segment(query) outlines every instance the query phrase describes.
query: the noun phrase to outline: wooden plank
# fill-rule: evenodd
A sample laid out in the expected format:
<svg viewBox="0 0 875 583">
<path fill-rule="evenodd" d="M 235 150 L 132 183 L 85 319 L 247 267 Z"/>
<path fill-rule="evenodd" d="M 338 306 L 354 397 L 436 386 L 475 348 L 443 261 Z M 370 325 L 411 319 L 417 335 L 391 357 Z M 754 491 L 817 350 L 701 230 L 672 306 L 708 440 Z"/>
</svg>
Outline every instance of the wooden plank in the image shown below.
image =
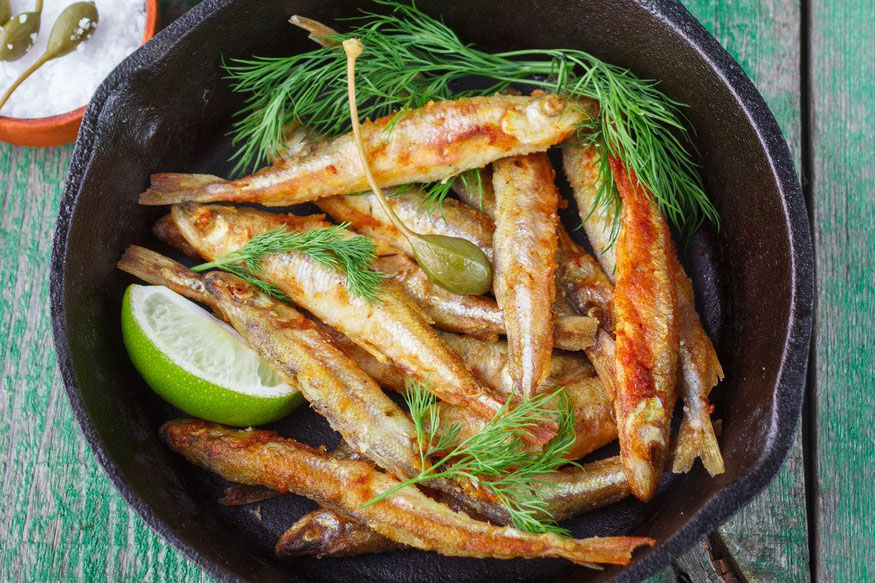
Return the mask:
<svg viewBox="0 0 875 583">
<path fill-rule="evenodd" d="M 50 330 L 48 273 L 52 233 L 72 147 L 29 149 L 0 144 L 0 380 L 0 526 L 0 581 L 129 581 L 192 582 L 209 580 L 201 571 L 159 538 L 128 507 L 99 468 L 73 419 L 56 365 Z M 165 15 L 180 15 L 184 1 L 164 2 Z"/>
<path fill-rule="evenodd" d="M 868 1 L 815 0 L 811 5 L 812 177 L 817 271 L 816 392 L 815 472 L 815 571 L 817 582 L 875 581 L 875 427 L 872 420 L 875 409 L 875 339 L 871 331 L 875 305 L 875 139 L 875 3 Z"/>
<path fill-rule="evenodd" d="M 675 563 L 671 569 L 680 581 L 729 581 L 738 574 L 751 581 L 810 581 L 801 434 L 800 429 L 789 457 L 779 474 L 769 487 L 749 505 L 719 529 L 718 545 L 706 540 Z M 796 0 L 744 0 L 728 3 L 722 0 L 684 0 L 685 5 L 738 61 L 755 83 L 773 112 L 785 135 L 798 169 L 800 165 L 801 124 L 800 119 L 800 7 Z M 724 576 L 718 572 L 724 567 L 731 573 Z M 727 561 L 725 553 L 733 557 Z"/>
</svg>

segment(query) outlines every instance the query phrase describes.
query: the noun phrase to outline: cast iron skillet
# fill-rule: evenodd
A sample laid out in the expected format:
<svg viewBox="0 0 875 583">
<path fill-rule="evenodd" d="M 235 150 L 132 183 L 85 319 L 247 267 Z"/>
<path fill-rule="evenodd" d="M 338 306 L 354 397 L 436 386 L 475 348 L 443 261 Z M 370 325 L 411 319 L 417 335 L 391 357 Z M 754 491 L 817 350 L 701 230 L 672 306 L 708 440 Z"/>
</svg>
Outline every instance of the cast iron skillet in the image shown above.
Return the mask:
<svg viewBox="0 0 875 583">
<path fill-rule="evenodd" d="M 313 46 L 285 21 L 296 12 L 331 23 L 363 4 L 353 0 L 206 0 L 121 64 L 99 88 L 85 115 L 60 209 L 52 256 L 51 291 L 53 328 L 60 367 L 76 418 L 103 468 L 130 505 L 154 529 L 219 580 L 274 581 L 628 581 L 639 580 L 668 563 L 750 500 L 775 475 L 790 445 L 800 413 L 812 316 L 812 250 L 806 211 L 785 141 L 762 99 L 736 63 L 678 2 L 670 0 L 506 0 L 424 1 L 419 4 L 429 13 L 441 15 L 466 40 L 487 48 L 568 47 L 584 49 L 645 76 L 662 79 L 665 92 L 691 106 L 687 112 L 697 131 L 707 188 L 722 217 L 721 230 L 707 229 L 688 246 L 686 261 L 696 283 L 702 313 L 728 375 L 716 392 L 726 473 L 711 480 L 699 465 L 688 476 L 665 478 L 657 498 L 647 506 L 631 500 L 569 521 L 574 535 L 637 533 L 657 537 L 659 545 L 637 555 L 631 566 L 595 572 L 558 560 L 512 561 L 452 559 L 413 550 L 351 559 L 278 561 L 271 552 L 280 533 L 313 504 L 293 495 L 261 504 L 261 519 L 245 508 L 226 509 L 215 502 L 225 484 L 173 454 L 158 440 L 157 427 L 180 414 L 153 395 L 133 369 L 121 343 L 119 316 L 122 292 L 132 279 L 113 268 L 127 244 L 142 244 L 165 251 L 148 233 L 163 209 L 136 206 L 136 194 L 147 186 L 149 173 L 160 171 L 204 171 L 227 174 L 229 118 L 240 100 L 229 92 L 219 67 L 222 58 L 293 53 Z M 279 431 L 309 442 L 332 445 L 337 438 L 316 415 L 304 407 L 276 426 Z"/>
</svg>

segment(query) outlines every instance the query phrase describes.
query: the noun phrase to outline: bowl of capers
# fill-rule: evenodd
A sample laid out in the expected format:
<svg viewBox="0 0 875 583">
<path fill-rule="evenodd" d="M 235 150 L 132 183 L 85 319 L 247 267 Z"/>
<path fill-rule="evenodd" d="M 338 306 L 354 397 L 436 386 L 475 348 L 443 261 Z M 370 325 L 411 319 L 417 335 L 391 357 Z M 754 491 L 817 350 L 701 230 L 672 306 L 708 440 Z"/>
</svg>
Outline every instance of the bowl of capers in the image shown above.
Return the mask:
<svg viewBox="0 0 875 583">
<path fill-rule="evenodd" d="M 0 0 L 0 141 L 23 146 L 55 146 L 74 142 L 90 96 L 104 77 L 125 57 L 154 36 L 158 20 L 158 0 L 83 0 Z"/>
</svg>

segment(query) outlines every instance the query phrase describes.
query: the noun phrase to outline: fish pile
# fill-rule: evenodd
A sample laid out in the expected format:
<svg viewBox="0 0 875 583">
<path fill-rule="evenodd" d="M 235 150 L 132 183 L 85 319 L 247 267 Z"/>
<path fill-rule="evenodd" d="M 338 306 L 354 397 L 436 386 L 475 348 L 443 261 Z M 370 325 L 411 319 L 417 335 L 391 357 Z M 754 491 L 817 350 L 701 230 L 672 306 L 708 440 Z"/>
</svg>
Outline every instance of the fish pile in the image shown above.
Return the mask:
<svg viewBox="0 0 875 583">
<path fill-rule="evenodd" d="M 253 175 L 230 181 L 211 175 L 155 174 L 139 203 L 171 207 L 152 229 L 158 239 L 193 257 L 212 262 L 277 227 L 303 232 L 329 225 L 328 217 L 375 241 L 377 254 L 372 267 L 386 275 L 376 303 L 349 293 L 343 273 L 297 251 L 263 256 L 257 274 L 290 301 L 274 298 L 235 275 L 215 270 L 204 275 L 142 247 L 131 246 L 117 264 L 122 270 L 203 303 L 234 328 L 342 437 L 341 446 L 329 453 L 268 431 L 234 429 L 195 419 L 171 420 L 160 431 L 169 448 L 233 483 L 223 502 L 242 505 L 291 492 L 312 499 L 322 507 L 298 519 L 276 544 L 277 555 L 346 556 L 412 547 L 452 556 L 507 558 L 557 557 L 584 565 L 628 563 L 635 548 L 656 543 L 647 537 L 601 537 L 579 540 L 553 533 L 530 533 L 511 526 L 507 510 L 485 486 L 446 477 L 430 481 L 428 492 L 410 484 L 373 504 L 365 503 L 423 470 L 414 424 L 407 413 L 383 392 L 403 390 L 408 379 L 426 383 L 439 402 L 441 418 L 458 425 L 462 437 L 475 434 L 506 407 L 560 386 L 572 402 L 575 436 L 566 456 L 571 462 L 619 439 L 620 455 L 543 474 L 540 494 L 554 520 L 564 519 L 632 496 L 651 501 L 668 462 L 675 472 L 687 472 L 699 457 L 712 475 L 724 471 L 707 398 L 723 374 L 716 353 L 696 314 L 692 286 L 677 257 L 667 222 L 635 176 L 614 158 L 610 168 L 622 200 L 619 235 L 613 243 L 614 215 L 590 210 L 600 188 L 597 151 L 574 134 L 598 104 L 569 101 L 557 95 L 534 93 L 448 100 L 363 124 L 362 132 L 376 181 L 383 188 L 455 178 L 463 171 L 481 169 L 481 188 L 455 179 L 456 196 L 431 215 L 423 210 L 424 193 L 407 187 L 388 199 L 393 211 L 420 233 L 462 237 L 478 246 L 494 265 L 492 295 L 456 296 L 432 282 L 415 263 L 412 250 L 368 190 L 365 174 L 350 134 L 292 150 Z M 595 257 L 572 240 L 557 217 L 562 202 L 547 149 L 561 146 L 564 167 Z M 325 215 L 299 216 L 228 204 L 234 201 L 277 207 L 313 201 Z M 556 434 L 556 426 L 542 422 L 525 435 L 527 448 L 540 449 Z M 678 399 L 683 399 L 683 420 L 674 446 L 671 437 L 671 419 Z"/>
</svg>

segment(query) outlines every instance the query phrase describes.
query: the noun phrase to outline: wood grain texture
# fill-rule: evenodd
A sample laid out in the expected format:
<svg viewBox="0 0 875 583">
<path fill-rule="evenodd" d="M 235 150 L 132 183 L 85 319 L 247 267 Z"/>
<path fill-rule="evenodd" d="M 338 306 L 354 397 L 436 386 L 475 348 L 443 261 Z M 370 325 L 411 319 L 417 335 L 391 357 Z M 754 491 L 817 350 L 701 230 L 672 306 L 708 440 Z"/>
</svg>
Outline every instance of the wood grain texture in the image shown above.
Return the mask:
<svg viewBox="0 0 875 583">
<path fill-rule="evenodd" d="M 813 117 L 811 131 L 816 263 L 818 272 L 815 350 L 816 393 L 814 400 L 816 415 L 814 486 L 816 517 L 815 562 L 817 582 L 875 581 L 875 427 L 873 421 L 875 406 L 875 338 L 871 329 L 875 315 L 875 118 L 875 3 L 870 1 L 814 0 L 811 5 L 811 92 Z"/>
<path fill-rule="evenodd" d="M 717 579 L 722 553 L 729 553 L 733 558 L 742 576 L 751 581 L 783 581 L 804 582 L 810 580 L 801 427 L 789 456 L 777 477 L 764 492 L 718 530 L 724 546 L 718 549 L 706 540 L 671 566 L 677 580 L 700 581 L 732 581 L 724 577 Z M 757 86 L 776 118 L 789 144 L 796 166 L 800 167 L 801 136 L 800 65 L 800 6 L 796 0 L 740 0 L 734 3 L 723 0 L 685 0 L 684 4 L 738 61 Z"/>
</svg>

